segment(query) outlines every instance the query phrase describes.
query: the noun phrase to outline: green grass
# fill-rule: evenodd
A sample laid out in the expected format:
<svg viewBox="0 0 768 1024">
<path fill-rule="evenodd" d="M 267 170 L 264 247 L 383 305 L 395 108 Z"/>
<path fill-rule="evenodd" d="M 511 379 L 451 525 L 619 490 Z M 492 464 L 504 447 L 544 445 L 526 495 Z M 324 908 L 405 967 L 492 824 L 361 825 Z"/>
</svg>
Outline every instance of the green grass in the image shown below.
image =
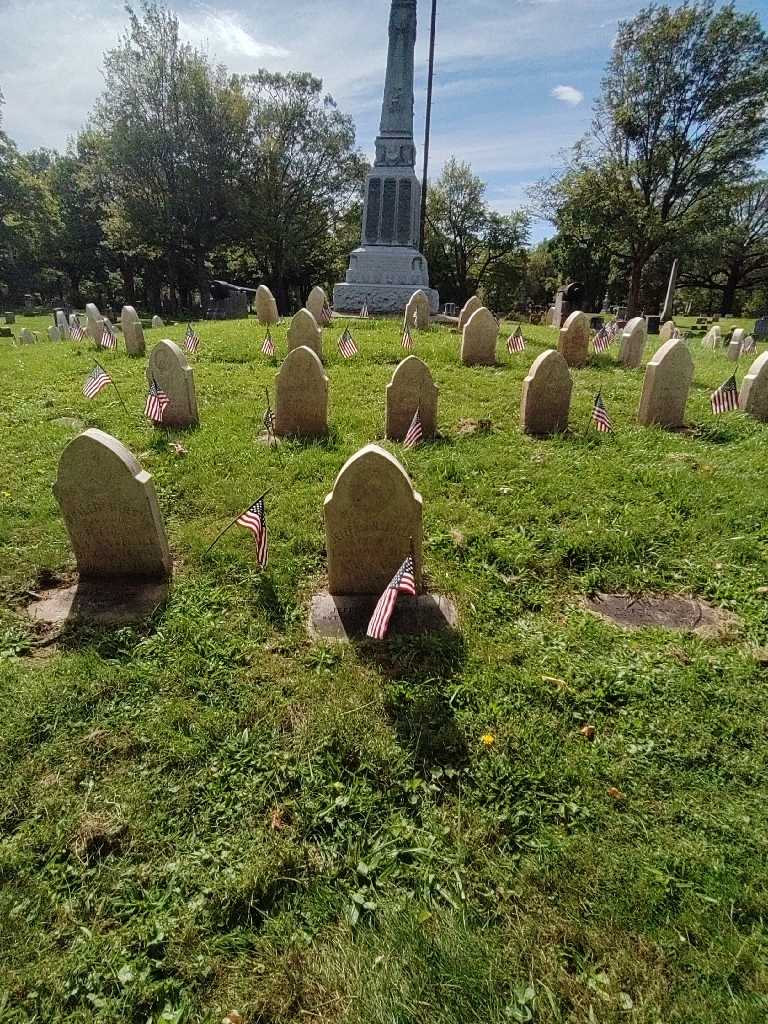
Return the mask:
<svg viewBox="0 0 768 1024">
<path fill-rule="evenodd" d="M 86 403 L 79 390 L 93 359 L 86 345 L 0 346 L 0 588 L 0 1022 L 217 1022 L 234 1009 L 249 1023 L 442 1024 L 533 1022 L 763 1023 L 768 1015 L 768 728 L 768 672 L 761 659 L 767 624 L 766 427 L 737 414 L 713 418 L 708 394 L 730 374 L 733 364 L 693 343 L 697 371 L 684 435 L 639 428 L 633 423 L 643 376 L 602 357 L 576 373 L 570 436 L 544 441 L 521 437 L 518 424 L 521 378 L 555 333 L 527 327 L 528 351 L 489 370 L 458 365 L 458 337 L 441 328 L 417 334 L 416 353 L 429 363 L 439 389 L 440 441 L 410 453 L 384 442 L 406 465 L 424 499 L 425 567 L 432 587 L 454 594 L 461 613 L 461 635 L 336 648 L 308 643 L 307 602 L 326 569 L 321 504 L 345 458 L 383 432 L 384 388 L 400 356 L 398 325 L 380 320 L 352 326 L 362 355 L 346 364 L 334 350 L 338 329 L 326 331 L 332 433 L 323 445 L 286 444 L 282 458 L 258 443 L 264 387 L 273 384 L 277 367 L 258 353 L 264 333 L 251 322 L 200 325 L 203 346 L 195 367 L 202 426 L 192 432 L 155 433 L 143 419 L 143 361 L 104 355 L 129 405 L 126 415 L 111 394 Z M 144 628 L 68 634 L 50 651 L 16 609 L 43 579 L 72 570 L 71 549 L 50 488 L 61 452 L 74 433 L 53 420 L 71 415 L 120 437 L 153 475 L 177 565 L 171 602 Z M 717 640 L 653 631 L 625 633 L 582 612 L 580 600 L 595 589 L 693 593 L 730 611 L 734 624 Z M 202 553 L 221 527 L 267 486 L 272 562 L 259 574 L 249 534 L 232 530 L 208 559 Z M 618 432 L 602 440 L 587 430 L 592 400 L 600 387 Z M 461 419 L 492 419 L 491 434 L 459 434 Z M 148 342 L 184 336 L 182 326 L 148 333 Z M 597 728 L 592 744 L 578 732 L 588 722 Z M 189 449 L 181 459 L 167 445 L 171 439 Z M 284 353 L 286 324 L 273 332 Z"/>
</svg>

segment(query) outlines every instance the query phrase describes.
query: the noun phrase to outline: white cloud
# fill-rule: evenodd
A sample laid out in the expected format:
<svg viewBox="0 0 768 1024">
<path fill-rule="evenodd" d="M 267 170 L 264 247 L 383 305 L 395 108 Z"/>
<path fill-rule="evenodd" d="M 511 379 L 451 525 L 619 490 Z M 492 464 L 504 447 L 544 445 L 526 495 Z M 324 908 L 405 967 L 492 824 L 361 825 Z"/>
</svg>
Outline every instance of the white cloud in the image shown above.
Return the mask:
<svg viewBox="0 0 768 1024">
<path fill-rule="evenodd" d="M 570 85 L 557 85 L 551 92 L 551 96 L 571 106 L 578 106 L 584 99 L 584 95 L 581 91 Z"/>
<path fill-rule="evenodd" d="M 289 51 L 280 46 L 259 40 L 241 24 L 239 16 L 231 11 L 216 11 L 205 8 L 199 15 L 180 18 L 180 26 L 182 35 L 199 48 L 212 51 L 220 58 L 226 58 L 230 61 L 239 58 L 246 58 L 251 60 L 280 59 L 289 56 Z"/>
</svg>

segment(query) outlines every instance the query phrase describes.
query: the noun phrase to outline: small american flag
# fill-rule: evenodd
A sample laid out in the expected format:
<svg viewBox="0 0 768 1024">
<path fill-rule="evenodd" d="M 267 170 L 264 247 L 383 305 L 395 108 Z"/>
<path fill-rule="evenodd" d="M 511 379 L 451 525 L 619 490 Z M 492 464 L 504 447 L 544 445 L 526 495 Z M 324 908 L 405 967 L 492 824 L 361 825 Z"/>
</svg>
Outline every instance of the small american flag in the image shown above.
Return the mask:
<svg viewBox="0 0 768 1024">
<path fill-rule="evenodd" d="M 259 565 L 263 568 L 268 564 L 268 536 L 264 500 L 261 498 L 237 519 L 237 524 L 253 532 L 257 547 L 257 554 Z"/>
<path fill-rule="evenodd" d="M 264 355 L 271 357 L 275 355 L 275 346 L 270 332 L 268 331 L 264 340 L 261 350 Z"/>
<path fill-rule="evenodd" d="M 91 399 L 97 396 L 103 389 L 112 384 L 112 380 L 109 374 L 97 363 L 87 378 L 83 386 L 83 394 L 85 398 Z"/>
<path fill-rule="evenodd" d="M 81 341 L 86 337 L 85 332 L 76 316 L 70 325 L 70 335 L 73 340 L 77 341 Z"/>
<path fill-rule="evenodd" d="M 609 433 L 613 431 L 612 423 L 601 395 L 599 392 L 595 399 L 592 414 L 592 419 L 598 432 Z"/>
<path fill-rule="evenodd" d="M 525 341 L 520 326 L 518 326 L 511 336 L 508 338 L 507 345 L 508 354 L 520 353 L 524 352 L 526 348 Z"/>
<path fill-rule="evenodd" d="M 270 407 L 268 407 L 263 417 L 263 424 L 268 434 L 272 434 L 274 432 L 275 422 L 275 416 Z"/>
<path fill-rule="evenodd" d="M 748 336 L 744 342 L 742 346 L 742 353 L 746 354 L 750 354 L 756 352 L 756 345 L 755 340 L 753 336 Z"/>
<path fill-rule="evenodd" d="M 672 333 L 671 340 L 682 340 L 682 335 L 680 329 L 676 326 L 675 326 Z"/>
<path fill-rule="evenodd" d="M 405 448 L 408 449 L 415 447 L 423 441 L 423 429 L 420 417 L 420 410 L 417 408 L 403 442 Z"/>
<path fill-rule="evenodd" d="M 715 391 L 711 396 L 711 404 L 713 413 L 720 414 L 729 411 L 734 411 L 738 409 L 739 405 L 739 394 L 735 373 L 730 378 Z"/>
<path fill-rule="evenodd" d="M 595 336 L 593 344 L 595 352 L 600 353 L 607 351 L 617 335 L 619 329 L 618 324 L 618 320 L 615 320 L 610 323 L 602 327 Z"/>
<path fill-rule="evenodd" d="M 401 344 L 403 349 L 410 350 L 414 349 L 414 341 L 409 327 L 406 323 L 402 336 Z"/>
<path fill-rule="evenodd" d="M 100 344 L 101 347 L 107 349 L 116 349 L 117 345 L 117 338 L 106 323 L 104 323 Z"/>
<path fill-rule="evenodd" d="M 349 329 L 346 327 L 338 343 L 339 351 L 346 360 L 358 354 L 358 349 Z"/>
<path fill-rule="evenodd" d="M 400 593 L 416 596 L 415 570 L 413 558 L 410 554 L 405 560 L 379 599 L 368 626 L 367 631 L 368 637 L 378 640 L 384 639 L 387 634 L 391 618 L 396 606 Z"/>
<path fill-rule="evenodd" d="M 369 318 L 369 312 L 368 307 L 366 302 L 361 309 L 360 314 L 359 313 L 360 318 L 365 319 Z"/>
<path fill-rule="evenodd" d="M 154 423 L 162 423 L 165 411 L 170 402 L 168 395 L 160 389 L 156 381 L 153 376 L 150 384 L 145 407 L 145 415 Z"/>
<path fill-rule="evenodd" d="M 332 312 L 330 307 L 328 303 L 326 302 L 323 307 L 321 315 L 321 323 L 326 326 L 332 322 Z"/>
<path fill-rule="evenodd" d="M 194 330 L 192 324 L 190 323 L 187 328 L 187 329 L 184 341 L 184 346 L 187 352 L 195 354 L 198 350 L 200 345 L 200 338 Z"/>
</svg>

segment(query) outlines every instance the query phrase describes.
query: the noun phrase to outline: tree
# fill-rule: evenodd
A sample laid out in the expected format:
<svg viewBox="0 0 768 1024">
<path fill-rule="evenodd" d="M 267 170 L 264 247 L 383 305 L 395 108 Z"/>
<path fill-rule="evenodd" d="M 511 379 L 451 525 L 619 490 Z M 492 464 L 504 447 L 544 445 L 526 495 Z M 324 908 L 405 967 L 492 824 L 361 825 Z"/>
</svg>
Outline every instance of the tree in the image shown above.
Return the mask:
<svg viewBox="0 0 768 1024">
<path fill-rule="evenodd" d="M 262 277 L 273 291 L 281 308 L 287 309 L 292 297 L 300 305 L 313 282 L 326 281 L 335 258 L 334 233 L 357 201 L 368 170 L 364 158 L 355 148 L 355 129 L 351 118 L 341 113 L 331 97 L 322 95 L 322 81 L 308 74 L 292 73 L 284 75 L 263 70 L 241 81 L 250 106 L 249 132 L 251 140 L 247 170 L 243 183 L 243 212 L 246 246 L 255 275 Z"/>
<path fill-rule="evenodd" d="M 425 243 L 425 254 L 430 265 L 433 282 L 445 298 L 462 303 L 488 282 L 499 305 L 511 304 L 512 295 L 523 278 L 524 253 L 529 231 L 528 217 L 520 211 L 505 217 L 490 210 L 485 200 L 486 187 L 480 178 L 472 173 L 470 166 L 451 157 L 444 167 L 439 179 L 429 187 L 427 198 L 427 229 Z"/>
<path fill-rule="evenodd" d="M 643 274 L 650 259 L 671 238 L 685 236 L 702 229 L 725 185 L 747 181 L 768 138 L 765 109 L 768 98 L 768 41 L 756 15 L 738 13 L 732 4 L 716 9 L 713 0 L 685 3 L 678 8 L 650 5 L 629 21 L 620 24 L 595 111 L 591 134 L 575 148 L 565 174 L 538 191 L 552 219 L 559 225 L 578 225 L 582 237 L 589 236 L 623 264 L 629 276 L 629 312 L 640 312 Z"/>
</svg>

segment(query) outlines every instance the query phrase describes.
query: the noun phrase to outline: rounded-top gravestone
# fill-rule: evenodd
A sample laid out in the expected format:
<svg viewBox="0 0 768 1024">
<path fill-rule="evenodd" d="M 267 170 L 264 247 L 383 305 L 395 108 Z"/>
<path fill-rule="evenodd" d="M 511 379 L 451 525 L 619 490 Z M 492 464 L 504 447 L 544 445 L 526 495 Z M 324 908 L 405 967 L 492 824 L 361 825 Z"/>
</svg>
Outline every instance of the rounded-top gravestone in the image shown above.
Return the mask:
<svg viewBox="0 0 768 1024">
<path fill-rule="evenodd" d="M 647 365 L 638 414 L 638 422 L 647 426 L 656 424 L 669 429 L 676 429 L 683 426 L 687 400 L 694 373 L 694 365 L 688 346 L 678 338 L 666 342 L 657 352 Z"/>
<path fill-rule="evenodd" d="M 672 339 L 675 329 L 675 324 L 673 320 L 669 320 L 664 323 L 659 332 L 659 338 L 661 343 L 664 344 Z"/>
<path fill-rule="evenodd" d="M 314 286 L 307 299 L 306 307 L 312 314 L 318 325 L 322 325 L 324 316 L 324 312 L 328 306 L 328 298 L 323 288 L 319 286 Z"/>
<path fill-rule="evenodd" d="M 420 591 L 422 559 L 422 498 L 414 489 L 406 472 L 394 456 L 375 444 L 369 444 L 346 461 L 335 482 L 333 492 L 326 497 L 324 505 L 328 562 L 329 589 L 330 595 L 380 595 L 413 549 L 416 587 Z"/>
<path fill-rule="evenodd" d="M 749 368 L 740 389 L 740 409 L 755 419 L 765 422 L 768 421 L 768 350 L 757 357 Z"/>
<path fill-rule="evenodd" d="M 474 295 L 466 302 L 460 313 L 458 328 L 459 332 L 463 332 L 465 326 L 473 314 L 482 307 L 482 303 L 478 296 Z"/>
<path fill-rule="evenodd" d="M 255 308 L 260 324 L 265 325 L 272 325 L 277 323 L 279 319 L 279 315 L 276 301 L 268 286 L 261 284 L 256 292 L 255 301 Z"/>
<path fill-rule="evenodd" d="M 149 358 L 147 370 L 148 385 L 154 380 L 158 386 L 168 397 L 168 404 L 164 412 L 161 426 L 186 427 L 198 424 L 198 411 L 193 372 L 183 352 L 172 340 L 164 339 L 152 351 Z"/>
<path fill-rule="evenodd" d="M 727 358 L 731 361 L 737 362 L 741 355 L 742 349 L 746 334 L 745 330 L 741 328 L 737 328 L 733 331 L 726 353 Z"/>
<path fill-rule="evenodd" d="M 480 307 L 471 316 L 464 327 L 460 355 L 461 362 L 465 365 L 479 365 L 494 366 L 496 362 L 496 351 L 499 329 L 498 324 L 490 310 L 485 307 Z"/>
<path fill-rule="evenodd" d="M 546 436 L 567 431 L 573 383 L 564 357 L 557 350 L 549 349 L 539 355 L 532 365 L 523 383 L 521 401 L 521 427 L 524 433 L 536 436 Z"/>
<path fill-rule="evenodd" d="M 329 381 L 318 356 L 314 350 L 306 346 L 300 346 L 290 350 L 276 378 L 276 404 L 274 433 L 278 436 L 316 437 L 326 435 L 328 428 L 327 422 Z"/>
<path fill-rule="evenodd" d="M 435 386 L 429 369 L 423 361 L 414 355 L 410 355 L 401 362 L 395 370 L 391 380 L 386 389 L 386 415 L 385 434 L 387 439 L 400 442 L 404 440 L 418 410 L 424 438 L 433 438 L 436 430 L 437 406 L 438 390 Z"/>
<path fill-rule="evenodd" d="M 152 329 L 159 329 L 165 326 L 163 319 L 158 315 L 154 315 L 152 318 Z"/>
<path fill-rule="evenodd" d="M 641 316 L 634 318 L 628 322 L 622 333 L 619 355 L 619 360 L 625 367 L 636 368 L 641 365 L 647 340 L 647 327 L 645 318 Z"/>
<path fill-rule="evenodd" d="M 590 335 L 588 318 L 583 312 L 574 311 L 568 317 L 560 331 L 558 350 L 570 367 L 581 367 L 586 363 L 588 354 Z"/>
<path fill-rule="evenodd" d="M 310 310 L 302 307 L 293 317 L 287 333 L 287 346 L 289 352 L 299 347 L 306 347 L 310 349 L 321 359 L 323 355 L 322 344 L 322 331 L 316 319 Z"/>
<path fill-rule="evenodd" d="M 420 289 L 413 294 L 406 305 L 404 320 L 405 326 L 414 327 L 421 330 L 429 329 L 430 324 L 430 302 L 428 297 L 424 291 Z"/>
<path fill-rule="evenodd" d="M 127 576 L 164 579 L 170 576 L 172 568 L 170 552 L 151 477 L 144 471 L 130 451 L 115 438 L 100 430 L 90 429 L 70 442 L 60 459 L 54 493 L 61 509 L 73 548 L 79 573 L 85 577 Z"/>
</svg>

